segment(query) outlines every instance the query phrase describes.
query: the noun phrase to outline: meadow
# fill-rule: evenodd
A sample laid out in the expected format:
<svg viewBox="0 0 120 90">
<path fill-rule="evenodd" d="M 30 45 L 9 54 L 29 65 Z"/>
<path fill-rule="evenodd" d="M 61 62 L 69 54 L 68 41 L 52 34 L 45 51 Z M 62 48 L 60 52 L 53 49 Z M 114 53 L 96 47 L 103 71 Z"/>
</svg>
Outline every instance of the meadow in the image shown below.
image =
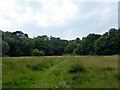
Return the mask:
<svg viewBox="0 0 120 90">
<path fill-rule="evenodd" d="M 2 60 L 2 71 L 3 69 L 2 76 L 2 81 L 3 79 L 2 86 L 4 88 L 118 88 L 118 82 L 120 79 L 120 75 L 118 75 L 118 56 L 43 56 L 39 57 L 3 57 Z"/>
</svg>

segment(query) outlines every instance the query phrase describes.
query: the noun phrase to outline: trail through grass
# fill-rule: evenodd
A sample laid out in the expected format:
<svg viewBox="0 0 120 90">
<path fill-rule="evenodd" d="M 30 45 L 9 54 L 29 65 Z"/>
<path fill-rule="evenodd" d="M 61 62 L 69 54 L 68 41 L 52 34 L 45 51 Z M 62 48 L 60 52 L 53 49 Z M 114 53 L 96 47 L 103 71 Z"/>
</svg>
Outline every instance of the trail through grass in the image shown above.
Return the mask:
<svg viewBox="0 0 120 90">
<path fill-rule="evenodd" d="M 119 77 L 117 69 L 118 67 L 118 63 L 117 56 L 62 56 L 60 57 L 54 56 L 50 57 L 29 57 L 23 58 L 25 57 L 7 58 L 8 57 L 2 59 L 3 65 L 3 87 L 6 88 L 50 88 L 117 88 L 118 86 Z"/>
</svg>

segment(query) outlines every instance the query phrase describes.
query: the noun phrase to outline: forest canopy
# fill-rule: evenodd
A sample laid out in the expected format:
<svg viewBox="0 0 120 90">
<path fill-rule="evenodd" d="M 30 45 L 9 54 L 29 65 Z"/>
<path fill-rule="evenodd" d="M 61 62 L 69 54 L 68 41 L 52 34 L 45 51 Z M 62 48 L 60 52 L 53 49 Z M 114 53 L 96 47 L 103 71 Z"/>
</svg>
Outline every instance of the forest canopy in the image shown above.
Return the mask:
<svg viewBox="0 0 120 90">
<path fill-rule="evenodd" d="M 29 38 L 28 34 L 24 33 L 21 31 L 10 32 L 6 31 L 7 32 L 2 31 L 2 56 L 13 56 L 11 57 L 18 56 L 37 56 L 41 56 L 46 55 L 44 56 L 62 55 L 115 55 L 120 53 L 120 49 L 119 45 L 120 39 L 119 41 L 120 31 L 120 27 L 119 29 L 111 28 L 109 31 L 104 33 L 103 35 L 91 33 L 85 37 L 84 37 L 81 39 L 77 37 L 76 38 L 75 40 L 65 40 L 61 39 L 58 37 L 51 37 L 53 36 L 48 37 L 47 35 L 38 36 L 33 38 Z"/>
</svg>

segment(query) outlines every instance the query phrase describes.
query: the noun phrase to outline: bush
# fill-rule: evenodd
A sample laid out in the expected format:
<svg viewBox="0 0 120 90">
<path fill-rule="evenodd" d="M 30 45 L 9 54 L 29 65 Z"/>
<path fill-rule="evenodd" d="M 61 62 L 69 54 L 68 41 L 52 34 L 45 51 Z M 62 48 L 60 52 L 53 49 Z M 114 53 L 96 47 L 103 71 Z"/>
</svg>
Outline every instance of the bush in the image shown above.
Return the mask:
<svg viewBox="0 0 120 90">
<path fill-rule="evenodd" d="M 43 51 L 39 51 L 40 56 L 44 56 L 44 52 Z"/>
<path fill-rule="evenodd" d="M 43 66 L 44 65 L 37 63 L 39 64 L 32 65 L 31 68 L 34 72 L 35 71 L 42 70 Z"/>
<path fill-rule="evenodd" d="M 40 54 L 39 55 L 39 50 L 37 49 L 33 49 L 32 51 L 32 55 L 35 56 L 39 56 Z"/>
<path fill-rule="evenodd" d="M 69 72 L 74 73 L 79 73 L 77 72 L 82 73 L 83 73 L 87 70 L 85 68 L 82 64 L 76 63 L 78 64 L 73 64 L 70 70 L 69 71 Z"/>
<path fill-rule="evenodd" d="M 32 56 L 44 56 L 44 52 L 42 51 L 37 50 L 39 49 L 33 49 L 32 52 Z"/>
</svg>

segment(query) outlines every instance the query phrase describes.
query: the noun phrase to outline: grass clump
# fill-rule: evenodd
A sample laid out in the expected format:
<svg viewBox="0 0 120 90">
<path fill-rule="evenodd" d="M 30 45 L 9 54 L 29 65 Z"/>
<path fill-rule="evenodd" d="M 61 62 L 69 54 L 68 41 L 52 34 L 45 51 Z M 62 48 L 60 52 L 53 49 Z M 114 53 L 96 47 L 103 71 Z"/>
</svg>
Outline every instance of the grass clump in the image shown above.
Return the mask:
<svg viewBox="0 0 120 90">
<path fill-rule="evenodd" d="M 43 66 L 39 63 L 37 64 L 35 64 L 31 66 L 29 67 L 34 71 L 42 70 Z"/>
<path fill-rule="evenodd" d="M 38 63 L 25 65 L 33 71 L 37 71 L 45 69 L 43 68 L 48 68 L 50 66 L 49 63 L 42 62 Z"/>
<path fill-rule="evenodd" d="M 114 71 L 116 69 L 112 67 L 104 67 L 106 68 L 102 68 L 101 70 L 106 71 Z"/>
<path fill-rule="evenodd" d="M 71 73 L 82 73 L 86 72 L 86 69 L 83 64 L 77 63 L 72 65 L 70 70 L 68 71 Z"/>
<path fill-rule="evenodd" d="M 72 74 L 72 81 L 71 85 L 75 87 L 79 87 L 79 85 L 81 85 L 84 81 L 84 80 L 88 79 L 87 78 L 85 74 L 87 73 L 87 70 L 85 69 L 87 69 L 84 65 L 84 63 L 77 61 L 73 64 L 72 64 L 69 70 L 69 73 Z"/>
<path fill-rule="evenodd" d="M 120 80 L 120 73 L 115 73 L 114 76 L 117 80 Z"/>
</svg>

